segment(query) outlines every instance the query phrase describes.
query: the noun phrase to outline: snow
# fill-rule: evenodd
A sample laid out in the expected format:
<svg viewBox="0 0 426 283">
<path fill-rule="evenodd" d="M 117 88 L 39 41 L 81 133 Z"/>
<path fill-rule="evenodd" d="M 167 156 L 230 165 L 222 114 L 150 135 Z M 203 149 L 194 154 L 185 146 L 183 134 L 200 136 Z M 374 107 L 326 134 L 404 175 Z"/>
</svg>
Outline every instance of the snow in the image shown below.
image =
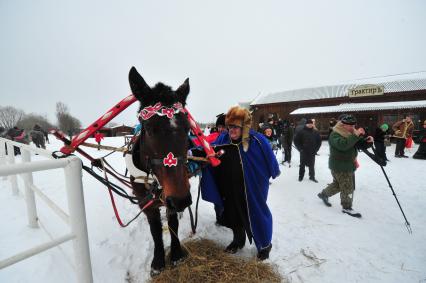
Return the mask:
<svg viewBox="0 0 426 283">
<path fill-rule="evenodd" d="M 356 190 L 354 194 L 354 208 L 364 216 L 359 219 L 342 214 L 338 195 L 331 197 L 332 208 L 326 207 L 316 195 L 332 180 L 328 165 L 328 144 L 324 141 L 316 160 L 316 176 L 318 184 L 309 181 L 306 175 L 302 182 L 298 182 L 298 152 L 293 149 L 293 167 L 279 165 L 283 174 L 272 182 L 268 202 L 274 218 L 273 248 L 268 262 L 277 265 L 280 273 L 292 282 L 426 282 L 426 226 L 424 214 L 426 210 L 425 161 L 412 159 L 393 159 L 394 145 L 386 149 L 391 161 L 385 169 L 403 209 L 412 227 L 413 234 L 409 234 L 404 225 L 404 220 L 380 167 L 374 163 L 363 153 L 358 156 L 361 166 L 356 172 Z M 149 273 L 153 244 L 146 219 L 143 215 L 127 228 L 122 228 L 117 224 L 106 189 L 89 175 L 83 172 L 84 193 L 94 282 L 125 282 L 128 275 L 137 282 L 145 282 L 149 277 Z M 67 233 L 67 227 L 37 197 L 37 207 L 42 229 L 34 229 L 27 226 L 25 203 L 22 194 L 13 197 L 10 182 L 0 177 L 0 209 L 2 217 L 2 227 L 0 231 L 0 259 L 4 259 L 26 249 Z M 74 261 L 70 242 L 0 270 L 0 282 L 77 282 L 72 266 Z M 193 237 L 211 239 L 225 246 L 232 238 L 231 231 L 223 227 L 216 227 L 213 205 L 200 200 L 197 234 Z M 66 207 L 63 170 L 34 173 L 34 183 L 61 206 Z M 122 199 L 116 198 L 122 219 L 129 220 L 139 211 L 137 207 Z M 191 239 L 189 216 L 186 210 L 181 220 L 179 234 L 183 241 Z M 257 254 L 254 245 L 248 245 L 235 256 L 253 257 Z M 121 154 L 117 153 L 109 157 L 110 162 L 123 171 L 124 163 Z M 124 138 L 105 138 L 104 144 L 120 146 L 124 143 Z M 58 150 L 62 145 L 51 137 L 51 144 L 46 145 L 52 150 Z M 196 199 L 198 179 L 191 179 L 193 199 Z M 104 152 L 88 148 L 87 152 L 99 157 Z M 407 154 L 411 157 L 419 145 L 415 145 Z M 169 235 L 166 231 L 164 237 L 167 248 L 169 245 Z M 32 156 L 33 160 L 44 159 L 39 156 Z M 21 179 L 19 185 L 22 191 L 23 184 Z"/>
</svg>

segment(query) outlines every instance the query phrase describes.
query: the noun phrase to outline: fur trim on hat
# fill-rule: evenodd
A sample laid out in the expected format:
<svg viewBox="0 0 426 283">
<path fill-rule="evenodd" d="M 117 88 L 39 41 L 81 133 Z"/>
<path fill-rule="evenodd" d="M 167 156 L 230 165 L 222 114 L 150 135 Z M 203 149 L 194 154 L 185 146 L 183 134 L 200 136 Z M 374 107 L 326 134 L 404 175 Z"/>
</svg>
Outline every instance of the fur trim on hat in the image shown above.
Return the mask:
<svg viewBox="0 0 426 283">
<path fill-rule="evenodd" d="M 343 127 L 343 123 L 340 121 L 338 121 L 336 125 L 333 127 L 333 131 L 337 133 L 345 138 L 349 138 L 348 137 L 353 134 L 347 130 L 347 129 Z"/>
<path fill-rule="evenodd" d="M 238 106 L 233 106 L 228 112 L 226 116 L 225 121 L 226 126 L 233 125 L 240 126 L 242 129 L 242 142 L 244 151 L 247 152 L 249 144 L 249 131 L 251 127 L 252 119 L 250 112 L 246 109 Z"/>
</svg>

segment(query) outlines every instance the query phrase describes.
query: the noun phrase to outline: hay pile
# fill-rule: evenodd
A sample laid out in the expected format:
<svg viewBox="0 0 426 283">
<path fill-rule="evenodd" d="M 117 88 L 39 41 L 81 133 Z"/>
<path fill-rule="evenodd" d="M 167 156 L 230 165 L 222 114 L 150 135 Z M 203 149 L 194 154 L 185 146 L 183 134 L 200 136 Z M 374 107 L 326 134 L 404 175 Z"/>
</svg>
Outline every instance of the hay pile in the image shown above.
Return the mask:
<svg viewBox="0 0 426 283">
<path fill-rule="evenodd" d="M 168 267 L 159 275 L 151 279 L 150 283 L 160 283 L 171 282 L 188 283 L 192 282 L 196 283 L 223 282 L 223 283 L 230 282 L 285 282 L 276 270 L 276 267 L 266 263 L 258 261 L 254 258 L 248 259 L 226 253 L 222 250 L 225 248 L 219 246 L 210 240 L 202 239 L 186 242 L 181 245 L 189 251 L 187 258 L 176 267 Z"/>
</svg>

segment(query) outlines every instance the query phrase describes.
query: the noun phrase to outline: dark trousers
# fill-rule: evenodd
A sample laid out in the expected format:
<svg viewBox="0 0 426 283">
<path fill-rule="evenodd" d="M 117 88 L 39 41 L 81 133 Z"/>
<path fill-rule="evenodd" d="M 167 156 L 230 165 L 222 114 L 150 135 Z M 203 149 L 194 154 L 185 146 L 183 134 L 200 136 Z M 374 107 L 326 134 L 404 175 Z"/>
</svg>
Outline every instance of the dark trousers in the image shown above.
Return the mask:
<svg viewBox="0 0 426 283">
<path fill-rule="evenodd" d="M 291 152 L 292 148 L 290 143 L 290 145 L 284 144 L 283 146 L 284 160 L 282 161 L 287 162 L 289 162 L 290 164 L 291 160 Z"/>
<path fill-rule="evenodd" d="M 378 156 L 384 160 L 388 160 L 386 154 L 386 148 L 384 143 L 382 142 L 376 142 L 374 143 L 376 150 L 376 152 L 377 156 Z"/>
<path fill-rule="evenodd" d="M 406 140 L 405 138 L 397 138 L 396 140 L 396 144 L 395 155 L 397 156 L 401 156 L 405 154 L 404 152 Z"/>
<path fill-rule="evenodd" d="M 306 155 L 302 153 L 301 152 L 300 158 L 299 177 L 303 177 L 305 173 L 305 167 L 307 166 L 309 169 L 309 177 L 313 179 L 315 178 L 315 168 L 314 170 L 315 162 L 315 155 Z"/>
</svg>

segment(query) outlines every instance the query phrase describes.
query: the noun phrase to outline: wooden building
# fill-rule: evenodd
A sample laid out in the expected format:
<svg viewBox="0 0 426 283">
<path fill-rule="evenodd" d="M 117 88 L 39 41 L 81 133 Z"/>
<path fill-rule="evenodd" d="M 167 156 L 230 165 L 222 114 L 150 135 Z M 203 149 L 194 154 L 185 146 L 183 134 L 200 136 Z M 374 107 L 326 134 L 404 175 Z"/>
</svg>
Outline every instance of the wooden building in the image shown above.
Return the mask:
<svg viewBox="0 0 426 283">
<path fill-rule="evenodd" d="M 134 128 L 129 126 L 123 125 L 119 125 L 121 126 L 107 127 L 103 127 L 98 131 L 101 133 L 106 137 L 109 137 L 122 136 L 134 134 L 133 133 Z"/>
<path fill-rule="evenodd" d="M 374 130 L 379 125 L 387 122 L 390 126 L 407 114 L 412 116 L 416 130 L 426 118 L 426 73 L 420 73 L 416 78 L 386 79 L 371 79 L 347 84 L 292 90 L 260 96 L 253 101 L 250 105 L 252 111 L 255 125 L 261 122 L 265 122 L 270 116 L 288 120 L 296 125 L 302 118 L 315 118 L 317 127 L 323 136 L 327 135 L 329 127 L 329 121 L 344 113 L 354 114 L 358 121 L 358 125 Z"/>
</svg>

